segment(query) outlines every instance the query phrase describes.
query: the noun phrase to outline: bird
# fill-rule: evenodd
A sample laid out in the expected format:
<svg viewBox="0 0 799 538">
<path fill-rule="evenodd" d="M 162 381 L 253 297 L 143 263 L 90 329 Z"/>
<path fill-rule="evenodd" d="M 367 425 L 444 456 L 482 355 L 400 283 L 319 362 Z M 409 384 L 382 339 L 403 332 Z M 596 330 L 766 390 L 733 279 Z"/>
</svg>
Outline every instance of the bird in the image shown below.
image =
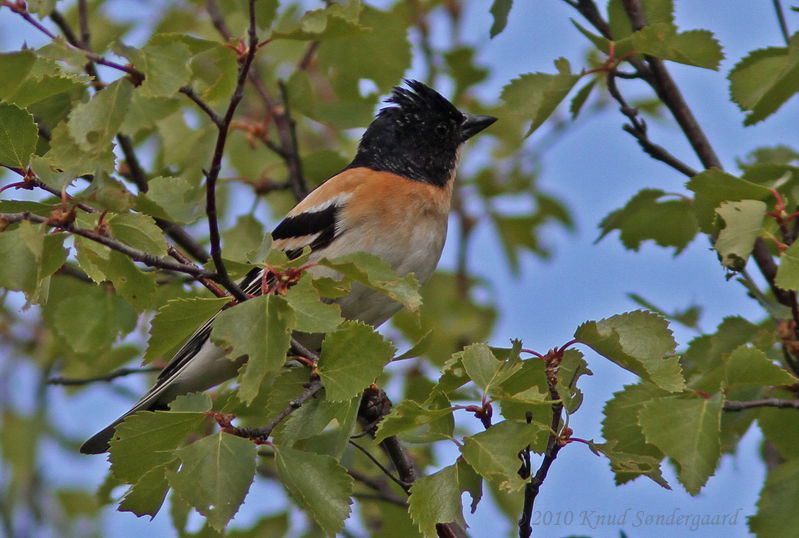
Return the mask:
<svg viewBox="0 0 799 538">
<path fill-rule="evenodd" d="M 362 251 L 381 257 L 400 277 L 412 273 L 421 285 L 425 284 L 436 268 L 444 246 L 455 173 L 463 143 L 496 122 L 496 117 L 462 112 L 443 96 L 422 82 L 405 79 L 405 86 L 396 86 L 360 139 L 354 159 L 343 170 L 324 181 L 295 206 L 272 231 L 273 247 L 283 250 L 289 258 L 295 258 L 310 246 L 309 264 L 324 257 L 332 258 Z M 236 375 L 246 356 L 234 361 L 225 357 L 225 351 L 210 341 L 213 316 L 190 337 L 160 373 L 154 386 L 121 417 L 86 441 L 79 450 L 85 454 L 98 454 L 108 451 L 116 426 L 133 413 L 144 410 L 166 410 L 170 402 L 182 394 L 206 390 Z M 401 304 L 378 292 L 354 283 L 348 295 L 336 299 L 344 319 L 361 321 L 377 327 L 401 309 Z M 249 295 L 260 295 L 264 268 L 254 268 L 240 283 L 242 290 Z M 315 266 L 308 270 L 315 276 L 329 276 L 331 269 Z"/>
</svg>

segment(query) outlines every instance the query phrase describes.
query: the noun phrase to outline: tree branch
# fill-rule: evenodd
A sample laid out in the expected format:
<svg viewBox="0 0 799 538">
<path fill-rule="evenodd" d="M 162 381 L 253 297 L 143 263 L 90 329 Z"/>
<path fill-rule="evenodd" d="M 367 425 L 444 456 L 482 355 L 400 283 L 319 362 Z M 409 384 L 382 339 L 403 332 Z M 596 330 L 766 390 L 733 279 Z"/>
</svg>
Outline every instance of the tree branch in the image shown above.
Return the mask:
<svg viewBox="0 0 799 538">
<path fill-rule="evenodd" d="M 117 378 L 135 374 L 140 374 L 153 373 L 161 371 L 162 367 L 146 367 L 144 368 L 121 368 L 113 371 L 108 374 L 100 376 L 84 378 L 66 378 L 61 376 L 48 378 L 45 384 L 52 385 L 77 386 L 84 385 L 96 382 L 107 382 Z"/>
<path fill-rule="evenodd" d="M 752 401 L 725 401 L 722 409 L 727 412 L 738 412 L 749 409 L 765 407 L 772 407 L 784 409 L 799 409 L 799 400 L 790 400 L 773 398 Z"/>
<path fill-rule="evenodd" d="M 295 399 L 290 402 L 288 406 L 279 413 L 268 423 L 265 426 L 257 428 L 242 428 L 230 427 L 224 429 L 235 435 L 253 440 L 257 442 L 266 442 L 276 426 L 293 412 L 318 393 L 323 387 L 321 381 L 317 378 L 310 381 L 305 391 Z"/>
<path fill-rule="evenodd" d="M 230 277 L 222 259 L 221 244 L 216 205 L 216 184 L 221 168 L 221 163 L 230 125 L 237 107 L 243 96 L 243 89 L 258 46 L 255 18 L 255 0 L 249 0 L 249 23 L 248 32 L 249 40 L 247 52 L 240 61 L 239 72 L 236 86 L 222 121 L 217 124 L 218 134 L 210 168 L 206 174 L 206 213 L 208 221 L 211 246 L 211 254 L 220 282 L 240 301 L 246 300 L 247 296 Z"/>
<path fill-rule="evenodd" d="M 0 213 L 0 222 L 8 224 L 25 220 L 47 225 L 87 238 L 104 245 L 148 266 L 163 269 L 185 273 L 197 278 L 205 277 L 216 280 L 220 277 L 214 273 L 209 273 L 200 267 L 174 261 L 168 258 L 162 258 L 150 253 L 133 248 L 124 243 L 95 231 L 78 228 L 71 223 L 60 222 L 27 212 L 21 213 Z"/>
</svg>

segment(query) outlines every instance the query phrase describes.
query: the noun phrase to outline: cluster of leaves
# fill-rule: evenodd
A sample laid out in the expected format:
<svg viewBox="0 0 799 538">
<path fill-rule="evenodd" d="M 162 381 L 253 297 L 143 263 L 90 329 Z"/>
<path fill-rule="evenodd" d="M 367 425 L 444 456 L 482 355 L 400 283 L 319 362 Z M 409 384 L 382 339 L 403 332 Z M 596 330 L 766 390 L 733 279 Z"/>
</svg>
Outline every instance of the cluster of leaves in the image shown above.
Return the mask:
<svg viewBox="0 0 799 538">
<path fill-rule="evenodd" d="M 143 353 L 147 361 L 166 360 L 197 327 L 216 314 L 211 337 L 233 360 L 248 355 L 235 387 L 177 398 L 169 411 L 138 413 L 121 424 L 111 445 L 111 471 L 97 498 L 72 488 L 56 493 L 65 514 L 93 517 L 104 503 L 141 515 L 158 513 L 170 488 L 170 518 L 178 532 L 185 533 L 192 508 L 206 517 L 201 536 L 225 533 L 257 477 L 279 481 L 316 531 L 331 536 L 344 529 L 356 498 L 362 525 L 377 533 L 436 535 L 442 524 L 465 525 L 461 494 L 468 491 L 474 513 L 487 488 L 511 521 L 530 505 L 560 447 L 585 445 L 608 460 L 619 485 L 643 475 L 667 488 L 660 466 L 668 457 L 686 491 L 697 494 L 754 420 L 782 459 L 771 470 L 750 528 L 763 535 L 785 534 L 791 526 L 783 507 L 797 496 L 787 485 L 797 472 L 792 410 L 797 401 L 799 255 L 795 247 L 798 153 L 787 147 L 760 148 L 740 163 L 741 175 L 727 174 L 700 153 L 705 170 L 692 173 L 684 194 L 646 188 L 601 222 L 601 238 L 618 229 L 624 246 L 636 250 L 646 239 L 679 252 L 700 232 L 710 238 L 724 268 L 737 273 L 770 318 L 760 324 L 730 316 L 714 332 L 692 340 L 680 357 L 666 319 L 696 327 L 696 311 L 671 314 L 635 311 L 581 324 L 570 343 L 546 353 L 485 345 L 497 312 L 472 298 L 477 283 L 464 262 L 477 216 L 490 221 L 513 271 L 522 252 L 546 253 L 535 232 L 551 220 L 570 227 L 569 213 L 557 200 L 539 191 L 522 155 L 523 136 L 542 126 L 582 78 L 588 80 L 571 100 L 573 117 L 604 87 L 631 121 L 626 128 L 649 153 L 684 173 L 690 169 L 653 143 L 615 84 L 619 66 L 632 66 L 634 77 L 657 85 L 664 61 L 718 69 L 722 49 L 709 31 L 676 29 L 671 0 L 642 2 L 643 25 L 632 15 L 629 2 L 609 0 L 606 21 L 594 10 L 585 17 L 598 33 L 575 22 L 576 28 L 607 61 L 574 74 L 566 59 L 556 60 L 557 74 L 524 74 L 504 87 L 502 108 L 481 103 L 470 90 L 489 76 L 470 45 L 455 34 L 449 49 L 433 47 L 428 19 L 435 16 L 457 29 L 463 15 L 456 2 L 397 2 L 383 10 L 352 0 L 305 12 L 300 2 L 259 1 L 252 16 L 245 2 L 207 2 L 203 13 L 194 4 L 170 3 L 150 22 L 133 25 L 110 18 L 115 3 L 79 3 L 62 15 L 54 2 L 1 2 L 0 13 L 27 21 L 50 38 L 44 46 L 0 55 L 0 160 L 12 187 L 36 193 L 1 201 L 0 281 L 4 294 L 2 331 L 20 359 L 38 366 L 43 387 L 49 372 L 84 379 L 107 376 Z M 402 79 L 416 52 L 407 34 L 414 29 L 431 82 L 446 76 L 454 82 L 453 101 L 468 111 L 502 116 L 503 128 L 493 133 L 491 165 L 467 164 L 454 204 L 461 262 L 452 273 L 439 272 L 420 293 L 412 278 L 399 278 L 380 260 L 363 255 L 318 262 L 339 273 L 343 279 L 315 278 L 302 270 L 306 257 L 290 262 L 272 248 L 258 211 L 282 215 L 304 189 L 342 169 L 355 144 L 342 130 L 368 125 L 379 98 Z M 14 534 L 14 516 L 39 483 L 33 447 L 48 435 L 76 450 L 50 419 L 42 397 L 33 415 L 4 406 L 2 452 L 12 478 L 1 492 L 4 530 Z M 798 88 L 795 35 L 786 45 L 752 52 L 729 73 L 731 97 L 746 113 L 747 126 L 773 114 Z M 222 311 L 230 297 L 212 297 L 196 281 L 224 280 L 208 257 L 205 220 L 215 224 L 208 193 L 220 206 L 224 266 L 237 278 L 257 265 L 301 275 L 280 293 L 264 294 Z M 568 426 L 568 417 L 581 407 L 580 377 L 590 372 L 577 346 L 583 346 L 641 378 L 617 393 L 604 407 L 603 444 L 578 438 Z M 344 320 L 331 300 L 356 283 L 383 292 L 407 306 L 393 324 L 414 347 L 403 354 L 369 326 Z M 401 385 L 400 398 L 378 424 L 364 424 L 362 404 L 374 383 Z M 293 333 L 324 333 L 317 364 L 283 368 Z M 388 442 L 409 446 L 418 470 L 438 469 L 419 478 L 375 466 Z M 288 508 L 234 534 L 278 536 L 289 532 Z M 503 32 L 511 12 L 510 0 L 494 0 L 490 37 Z M 237 39 L 252 25 L 262 40 L 245 86 L 248 45 Z M 743 270 L 752 256 L 771 287 L 760 291 Z M 277 418 L 268 444 L 257 445 L 245 434 Z M 243 185 L 261 196 L 246 212 L 226 201 L 242 196 Z M 440 442 L 458 446 L 458 458 L 439 462 L 433 446 Z M 531 203 L 529 212 L 508 214 L 502 202 L 512 196 Z M 125 43 L 125 33 L 135 28 L 149 35 L 139 47 Z M 245 95 L 234 123 L 224 123 L 242 89 Z M 32 309 L 33 322 L 15 312 L 21 296 Z M 146 348 L 134 331 L 150 324 Z M 530 465 L 530 451 L 542 455 L 539 473 Z M 682 105 L 657 92 L 676 116 Z M 221 165 L 225 177 L 215 193 L 211 188 Z M 121 484 L 130 486 L 120 498 L 113 497 Z M 305 398 L 314 382 L 324 387 Z"/>
<path fill-rule="evenodd" d="M 602 81 L 631 123 L 624 126 L 649 154 L 689 176 L 684 192 L 669 192 L 653 187 L 640 191 L 601 222 L 601 239 L 617 230 L 624 247 L 635 251 L 648 239 L 679 254 L 700 232 L 709 239 L 723 267 L 740 281 L 763 308 L 766 318 L 756 324 L 739 317 L 727 317 L 712 334 L 704 334 L 691 341 L 681 358 L 686 391 L 671 394 L 649 382 L 627 386 L 606 404 L 603 430 L 607 450 L 631 456 L 620 464 L 611 456 L 611 464 L 619 484 L 629 481 L 649 465 L 652 471 L 643 473 L 665 486 L 653 463 L 667 456 L 675 463 L 680 481 L 689 493 L 697 494 L 717 467 L 721 453 L 733 453 L 740 438 L 756 420 L 768 447 L 777 448 L 778 461 L 767 461 L 770 471 L 758 503 L 759 513 L 750 519 L 750 530 L 764 537 L 790 532 L 795 519 L 777 508 L 796 499 L 796 490 L 786 487 L 796 468 L 794 452 L 788 448 L 789 426 L 796 413 L 772 407 L 796 408 L 797 382 L 797 314 L 796 291 L 799 286 L 799 268 L 796 261 L 796 209 L 799 198 L 799 151 L 786 145 L 758 148 L 737 162 L 741 173 L 734 175 L 723 171 L 700 129 L 680 124 L 706 169 L 696 172 L 650 140 L 638 111 L 629 108 L 614 78 L 625 67 L 634 69 L 625 76 L 649 82 L 678 121 L 685 119 L 685 104 L 664 90 L 663 79 L 663 59 L 716 71 L 723 56 L 721 48 L 710 32 L 703 30 L 680 32 L 675 24 L 671 0 L 636 2 L 647 24 L 641 28 L 627 2 L 609 0 L 606 17 L 578 8 L 601 36 L 576 23 L 578 30 L 600 51 L 610 56 L 607 62 L 590 71 L 572 73 L 565 59 L 556 61 L 557 74 L 536 73 L 520 77 L 506 87 L 502 97 L 532 121 L 530 133 L 545 121 L 581 78 L 592 78 L 571 100 L 571 109 L 574 116 Z M 745 113 L 744 127 L 765 120 L 799 91 L 796 54 L 799 35 L 785 32 L 786 46 L 752 51 L 732 68 L 728 75 L 731 100 Z M 760 290 L 746 269 L 751 256 L 769 287 Z M 667 316 L 696 329 L 696 309 Z M 640 297 L 633 297 L 644 306 L 658 310 Z"/>
</svg>

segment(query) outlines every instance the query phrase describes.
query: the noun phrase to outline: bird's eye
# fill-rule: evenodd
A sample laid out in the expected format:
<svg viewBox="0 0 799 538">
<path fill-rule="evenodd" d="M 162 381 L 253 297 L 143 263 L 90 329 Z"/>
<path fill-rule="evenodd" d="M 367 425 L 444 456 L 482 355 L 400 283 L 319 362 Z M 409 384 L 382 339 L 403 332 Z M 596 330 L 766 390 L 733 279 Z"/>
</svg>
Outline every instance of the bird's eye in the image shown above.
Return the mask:
<svg viewBox="0 0 799 538">
<path fill-rule="evenodd" d="M 435 126 L 435 131 L 437 135 L 442 136 L 446 136 L 449 132 L 449 126 L 443 123 L 440 123 Z"/>
</svg>

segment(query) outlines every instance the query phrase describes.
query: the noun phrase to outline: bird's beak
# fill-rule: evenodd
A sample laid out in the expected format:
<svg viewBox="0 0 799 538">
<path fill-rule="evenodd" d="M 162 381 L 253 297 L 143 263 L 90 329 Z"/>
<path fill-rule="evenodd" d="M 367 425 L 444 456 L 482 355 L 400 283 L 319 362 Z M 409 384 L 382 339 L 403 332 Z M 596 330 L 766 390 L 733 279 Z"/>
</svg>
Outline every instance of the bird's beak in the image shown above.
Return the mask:
<svg viewBox="0 0 799 538">
<path fill-rule="evenodd" d="M 467 113 L 465 118 L 461 125 L 462 141 L 465 141 L 488 127 L 498 119 L 492 116 L 469 114 Z"/>
</svg>

